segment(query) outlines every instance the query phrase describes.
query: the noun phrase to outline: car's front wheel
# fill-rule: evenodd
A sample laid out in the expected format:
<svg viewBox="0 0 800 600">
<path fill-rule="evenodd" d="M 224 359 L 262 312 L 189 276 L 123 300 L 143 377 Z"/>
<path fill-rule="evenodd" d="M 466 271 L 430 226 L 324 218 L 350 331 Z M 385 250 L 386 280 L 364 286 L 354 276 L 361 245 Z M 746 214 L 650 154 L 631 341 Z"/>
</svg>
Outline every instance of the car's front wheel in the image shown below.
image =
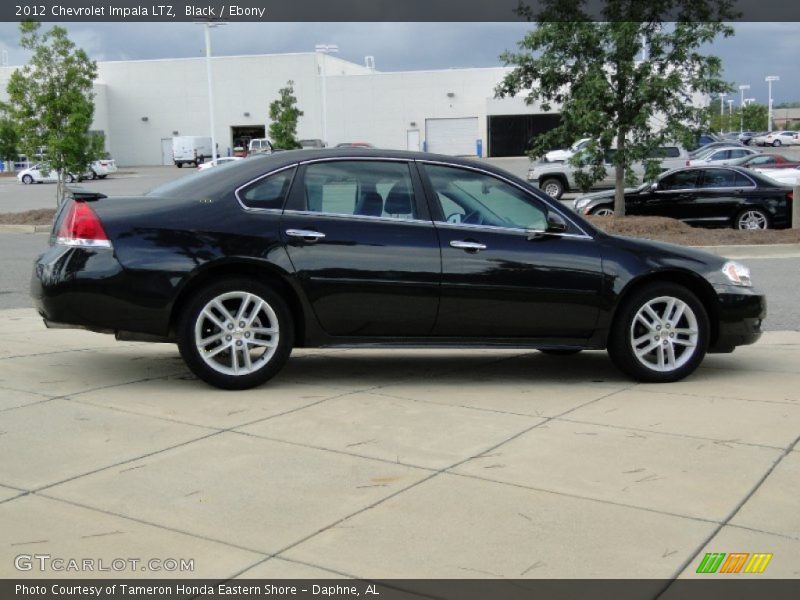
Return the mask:
<svg viewBox="0 0 800 600">
<path fill-rule="evenodd" d="M 178 325 L 178 344 L 182 357 L 193 373 L 211 385 L 225 389 L 246 389 L 262 384 L 280 371 L 291 353 L 294 334 L 290 311 L 281 296 L 270 287 L 247 279 L 229 279 L 202 289 L 185 306 Z"/>
<path fill-rule="evenodd" d="M 699 365 L 705 355 L 708 346 L 710 328 L 708 315 L 703 305 L 691 291 L 680 285 L 670 283 L 650 284 L 634 293 L 620 308 L 614 322 L 608 344 L 609 355 L 618 368 L 638 381 L 657 383 L 677 381 L 692 373 Z"/>
<path fill-rule="evenodd" d="M 773 147 L 780 147 L 781 145 L 781 141 L 777 139 L 773 141 L 772 144 Z"/>
<path fill-rule="evenodd" d="M 32 184 L 33 182 L 33 178 L 31 175 L 27 174 L 21 178 L 22 183 L 25 184 Z"/>
<path fill-rule="evenodd" d="M 613 208 L 608 206 L 600 206 L 591 210 L 589 214 L 596 216 L 613 216 L 614 212 Z"/>
<path fill-rule="evenodd" d="M 563 194 L 565 190 L 565 186 L 559 179 L 553 178 L 548 178 L 541 182 L 541 190 L 545 192 L 549 196 L 555 199 L 559 199 Z"/>
</svg>

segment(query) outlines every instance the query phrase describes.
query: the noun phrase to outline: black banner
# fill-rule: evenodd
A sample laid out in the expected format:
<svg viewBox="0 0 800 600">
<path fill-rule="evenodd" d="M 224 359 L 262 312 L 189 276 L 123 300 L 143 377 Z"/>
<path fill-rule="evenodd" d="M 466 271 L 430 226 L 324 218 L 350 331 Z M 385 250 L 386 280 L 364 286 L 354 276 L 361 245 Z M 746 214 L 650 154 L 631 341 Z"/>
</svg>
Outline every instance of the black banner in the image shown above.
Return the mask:
<svg viewBox="0 0 800 600">
<path fill-rule="evenodd" d="M 464 600 L 520 600 L 524 599 L 585 600 L 638 600 L 647 599 L 706 600 L 712 598 L 731 600 L 747 599 L 796 600 L 800 595 L 800 580 L 767 580 L 752 576 L 745 577 L 710 575 L 707 579 L 693 580 L 425 580 L 412 579 L 371 581 L 346 579 L 320 580 L 267 580 L 245 579 L 224 581 L 188 580 L 0 580 L 0 596 L 3 600 L 20 599 L 82 600 L 87 599 L 114 600 L 188 600 L 196 598 L 222 598 L 232 600 L 263 598 L 279 600 L 355 600 L 408 600 L 416 598 Z"/>
<path fill-rule="evenodd" d="M 143 0 L 14 0 L 0 3 L 0 21 L 33 20 L 67 22 L 71 21 L 90 22 L 114 21 L 165 22 L 192 21 L 211 19 L 228 21 L 293 22 L 510 22 L 523 20 L 517 12 L 520 0 L 204 0 L 157 0 L 149 3 Z M 725 20 L 741 21 L 794 22 L 800 21 L 800 3 L 795 0 L 733 0 L 733 17 Z M 609 20 L 603 11 L 607 0 L 585 0 L 583 10 L 590 19 Z M 542 8 L 541 0 L 521 0 L 534 16 Z M 555 14 L 552 19 L 559 20 Z"/>
</svg>

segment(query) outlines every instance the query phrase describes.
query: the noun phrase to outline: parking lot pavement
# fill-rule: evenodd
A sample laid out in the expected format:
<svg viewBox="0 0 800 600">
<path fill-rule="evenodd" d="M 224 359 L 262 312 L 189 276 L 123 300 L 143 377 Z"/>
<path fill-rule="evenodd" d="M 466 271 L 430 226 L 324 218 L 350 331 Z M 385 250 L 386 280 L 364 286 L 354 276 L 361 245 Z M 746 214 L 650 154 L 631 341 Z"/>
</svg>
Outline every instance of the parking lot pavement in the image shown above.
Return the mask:
<svg viewBox="0 0 800 600">
<path fill-rule="evenodd" d="M 172 345 L 115 342 L 110 336 L 67 330 L 46 330 L 31 308 L 0 311 L 5 328 L 0 345 L 0 512 L 0 577 L 61 576 L 65 573 L 17 572 L 13 557 L 25 552 L 64 557 L 194 559 L 194 572 L 149 572 L 147 576 L 239 577 L 486 578 L 692 578 L 704 552 L 773 552 L 765 577 L 800 578 L 800 522 L 795 495 L 800 486 L 800 332 L 768 332 L 758 344 L 727 355 L 710 355 L 696 374 L 681 383 L 639 386 L 620 375 L 601 351 L 559 358 L 527 350 L 297 350 L 281 375 L 259 389 L 231 393 L 209 388 L 189 374 Z"/>
</svg>

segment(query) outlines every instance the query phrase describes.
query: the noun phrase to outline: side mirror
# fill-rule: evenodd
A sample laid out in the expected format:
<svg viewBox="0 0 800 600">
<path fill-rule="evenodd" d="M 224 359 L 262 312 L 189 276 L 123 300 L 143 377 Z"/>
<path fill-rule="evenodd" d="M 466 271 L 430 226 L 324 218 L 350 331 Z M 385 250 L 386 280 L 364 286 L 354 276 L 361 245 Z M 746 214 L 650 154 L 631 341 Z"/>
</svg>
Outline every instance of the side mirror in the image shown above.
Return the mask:
<svg viewBox="0 0 800 600">
<path fill-rule="evenodd" d="M 563 217 L 559 214 L 554 212 L 547 212 L 546 225 L 545 229 L 527 229 L 528 240 L 542 239 L 541 238 L 551 234 L 561 234 L 566 232 L 568 228 L 567 224 Z"/>
<path fill-rule="evenodd" d="M 549 211 L 547 215 L 547 222 L 546 233 L 555 233 L 557 234 L 564 233 L 568 230 L 567 224 L 563 217 L 557 213 Z"/>
</svg>

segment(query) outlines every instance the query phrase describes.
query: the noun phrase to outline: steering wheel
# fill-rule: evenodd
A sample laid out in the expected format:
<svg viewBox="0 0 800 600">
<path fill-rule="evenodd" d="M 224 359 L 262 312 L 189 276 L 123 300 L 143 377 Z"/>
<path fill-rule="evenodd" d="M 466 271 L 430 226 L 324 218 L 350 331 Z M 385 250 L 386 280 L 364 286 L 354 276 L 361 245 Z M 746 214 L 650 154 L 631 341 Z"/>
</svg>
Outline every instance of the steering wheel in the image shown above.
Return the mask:
<svg viewBox="0 0 800 600">
<path fill-rule="evenodd" d="M 468 213 L 463 216 L 461 223 L 470 224 L 480 225 L 484 223 L 483 215 L 480 211 L 476 210 Z"/>
</svg>

